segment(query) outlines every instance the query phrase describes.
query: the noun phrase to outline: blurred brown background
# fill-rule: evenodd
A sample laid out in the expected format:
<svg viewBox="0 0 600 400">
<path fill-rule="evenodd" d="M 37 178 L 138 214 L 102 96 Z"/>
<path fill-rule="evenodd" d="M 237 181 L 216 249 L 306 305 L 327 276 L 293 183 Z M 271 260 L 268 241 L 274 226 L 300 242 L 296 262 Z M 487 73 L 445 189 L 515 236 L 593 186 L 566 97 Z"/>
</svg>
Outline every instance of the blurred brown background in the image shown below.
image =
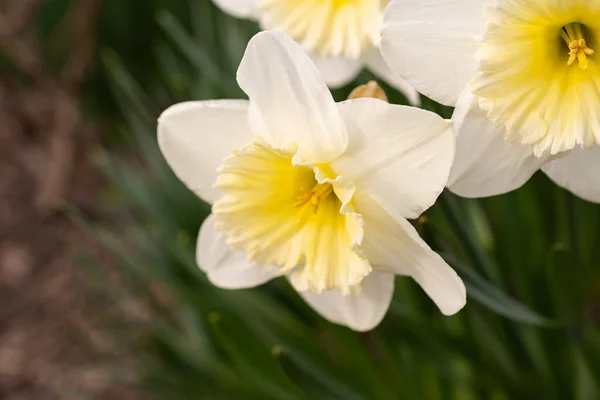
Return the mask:
<svg viewBox="0 0 600 400">
<path fill-rule="evenodd" d="M 85 88 L 96 68 L 96 55 L 102 0 L 86 0 L 58 3 L 39 0 L 1 0 L 0 5 L 0 47 L 2 59 L 0 75 L 0 398 L 10 400 L 85 398 L 125 399 L 137 398 L 127 382 L 128 375 L 119 376 L 123 385 L 115 384 L 113 375 L 120 370 L 133 376 L 135 372 L 120 349 L 105 332 L 111 316 L 122 306 L 115 304 L 91 308 L 85 294 L 88 276 L 77 261 L 83 247 L 102 260 L 100 251 L 64 212 L 67 203 L 92 216 L 97 214 L 97 196 L 103 185 L 101 177 L 92 164 L 90 154 L 100 140 L 99 127 L 83 106 Z M 58 8 L 59 12 L 48 31 L 43 33 L 43 13 L 52 13 Z"/>
</svg>

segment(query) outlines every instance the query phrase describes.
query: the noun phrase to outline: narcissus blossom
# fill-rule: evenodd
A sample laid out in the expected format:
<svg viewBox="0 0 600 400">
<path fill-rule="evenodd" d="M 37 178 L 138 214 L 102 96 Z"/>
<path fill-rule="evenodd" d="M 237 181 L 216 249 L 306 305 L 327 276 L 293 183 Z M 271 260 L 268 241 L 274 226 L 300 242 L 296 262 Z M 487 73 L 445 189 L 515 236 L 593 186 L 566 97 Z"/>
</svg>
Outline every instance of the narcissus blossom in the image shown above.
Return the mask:
<svg viewBox="0 0 600 400">
<path fill-rule="evenodd" d="M 444 314 L 454 314 L 465 305 L 465 289 L 459 277 L 418 235 L 406 218 L 415 218 L 434 203 L 447 181 L 454 153 L 454 141 L 449 122 L 432 113 L 412 107 L 392 105 L 375 98 L 361 98 L 336 104 L 314 64 L 296 43 L 280 32 L 262 32 L 251 39 L 238 71 L 238 82 L 250 100 L 220 100 L 182 103 L 167 109 L 159 119 L 158 138 L 162 153 L 178 177 L 201 198 L 212 205 L 212 213 L 202 225 L 197 242 L 197 262 L 214 284 L 226 288 L 242 288 L 256 286 L 278 276 L 286 276 L 303 298 L 329 320 L 359 330 L 372 329 L 383 317 L 391 301 L 395 274 L 411 276 L 435 302 Z"/>
<path fill-rule="evenodd" d="M 351 82 L 364 66 L 380 78 L 402 92 L 412 105 L 420 105 L 420 99 L 417 91 L 391 70 L 383 59 L 379 50 L 380 33 L 383 11 L 389 0 L 213 0 L 225 12 L 236 17 L 253 19 L 258 21 L 262 29 L 282 31 L 300 43 L 312 57 L 323 77 L 330 87 L 335 88 Z"/>
<path fill-rule="evenodd" d="M 393 0 L 386 11 L 382 43 L 383 53 L 390 65 L 421 92 L 443 104 L 457 106 L 454 118 L 457 140 L 457 154 L 449 184 L 450 189 L 461 195 L 475 197 L 504 193 L 519 187 L 540 167 L 555 182 L 587 200 L 600 203 L 600 64 L 596 50 L 600 50 L 600 0 Z"/>
</svg>

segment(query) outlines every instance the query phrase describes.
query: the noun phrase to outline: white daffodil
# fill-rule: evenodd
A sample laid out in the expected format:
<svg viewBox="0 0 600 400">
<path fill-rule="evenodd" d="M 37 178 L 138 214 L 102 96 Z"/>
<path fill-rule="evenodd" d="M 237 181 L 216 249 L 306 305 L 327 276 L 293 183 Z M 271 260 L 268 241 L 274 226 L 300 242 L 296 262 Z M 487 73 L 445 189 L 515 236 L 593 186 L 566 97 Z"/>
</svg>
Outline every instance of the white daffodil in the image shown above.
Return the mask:
<svg viewBox="0 0 600 400">
<path fill-rule="evenodd" d="M 391 70 L 383 59 L 379 50 L 380 33 L 383 10 L 390 0 L 213 0 L 225 12 L 236 17 L 257 20 L 262 29 L 282 31 L 300 43 L 306 51 L 310 54 L 326 82 L 332 88 L 340 87 L 354 80 L 364 65 L 378 77 L 402 92 L 412 105 L 420 105 L 420 99 L 417 91 Z"/>
<path fill-rule="evenodd" d="M 200 229 L 197 246 L 197 262 L 214 284 L 226 288 L 242 288 L 256 286 L 276 277 L 285 275 L 306 301 L 329 320 L 359 330 L 369 330 L 382 320 L 391 300 L 395 274 L 412 276 L 445 314 L 454 314 L 465 305 L 465 289 L 459 277 L 418 235 L 406 218 L 415 218 L 434 203 L 446 183 L 453 158 L 454 141 L 449 122 L 430 112 L 410 107 L 394 105 L 372 98 L 351 100 L 336 104 L 315 66 L 298 44 L 280 32 L 262 32 L 250 41 L 237 75 L 239 85 L 249 97 L 249 101 L 237 100 L 200 101 L 178 104 L 165 111 L 159 119 L 158 137 L 162 153 L 178 177 L 201 198 L 212 205 L 212 212 Z"/>
<path fill-rule="evenodd" d="M 384 56 L 393 69 L 424 94 L 443 104 L 457 106 L 453 119 L 457 136 L 456 157 L 448 187 L 459 195 L 477 197 L 499 194 L 521 187 L 539 167 L 556 183 L 588 201 L 600 202 L 600 61 L 594 49 L 600 50 L 600 0 L 392 0 L 386 11 L 382 37 L 382 49 Z"/>
</svg>

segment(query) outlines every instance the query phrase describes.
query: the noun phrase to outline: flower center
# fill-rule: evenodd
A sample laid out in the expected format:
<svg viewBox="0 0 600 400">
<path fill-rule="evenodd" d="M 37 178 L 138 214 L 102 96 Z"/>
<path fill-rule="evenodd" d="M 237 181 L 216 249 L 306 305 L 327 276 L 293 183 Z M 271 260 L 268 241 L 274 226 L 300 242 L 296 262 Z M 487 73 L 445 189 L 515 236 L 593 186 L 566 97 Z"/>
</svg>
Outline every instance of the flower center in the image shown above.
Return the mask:
<svg viewBox="0 0 600 400">
<path fill-rule="evenodd" d="M 474 94 L 478 96 L 479 104 L 491 122 L 506 129 L 506 139 L 514 143 L 531 146 L 535 155 L 539 157 L 570 151 L 577 146 L 585 149 L 600 144 L 600 92 L 597 84 L 600 80 L 600 66 L 593 50 L 600 35 L 600 8 L 597 1 L 562 1 L 546 0 L 526 1 L 496 0 L 496 6 L 491 10 L 489 22 L 479 48 L 479 73 L 470 84 Z"/>
<path fill-rule="evenodd" d="M 219 175 L 215 186 L 223 192 L 224 197 L 213 205 L 215 228 L 227 235 L 227 243 L 232 249 L 246 252 L 250 260 L 260 265 L 280 267 L 284 274 L 289 274 L 296 289 L 319 292 L 336 288 L 346 294 L 351 294 L 359 290 L 361 281 L 371 270 L 368 261 L 361 256 L 360 244 L 363 234 L 361 217 L 355 212 L 342 213 L 342 203 L 336 194 L 332 182 L 317 182 L 313 168 L 292 165 L 292 155 L 258 141 L 233 152 L 224 162 L 219 171 Z M 345 209 L 352 209 L 352 203 L 344 203 Z M 328 172 L 330 168 L 323 166 Z"/>
<path fill-rule="evenodd" d="M 303 193 L 298 196 L 298 201 L 293 205 L 298 208 L 310 204 L 312 207 L 314 213 L 317 213 L 319 205 L 322 202 L 320 201 L 333 193 L 333 189 L 332 185 L 328 183 L 322 184 L 316 184 L 313 188 L 308 190 L 302 187 L 301 189 Z"/>
<path fill-rule="evenodd" d="M 570 23 L 563 27 L 561 31 L 561 36 L 568 46 L 569 50 L 569 58 L 566 65 L 571 66 L 577 61 L 580 69 L 587 70 L 589 65 L 587 58 L 589 56 L 594 55 L 595 51 L 587 47 L 581 23 Z"/>
</svg>

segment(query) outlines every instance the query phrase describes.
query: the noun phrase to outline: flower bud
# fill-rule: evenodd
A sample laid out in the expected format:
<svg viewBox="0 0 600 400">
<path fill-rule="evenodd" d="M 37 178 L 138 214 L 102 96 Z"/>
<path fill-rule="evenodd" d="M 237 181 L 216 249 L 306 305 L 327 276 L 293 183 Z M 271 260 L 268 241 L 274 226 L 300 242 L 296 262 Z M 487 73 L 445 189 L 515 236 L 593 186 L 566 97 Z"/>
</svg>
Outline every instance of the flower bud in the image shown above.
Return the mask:
<svg viewBox="0 0 600 400">
<path fill-rule="evenodd" d="M 388 99 L 383 89 L 379 86 L 377 82 L 372 80 L 365 84 L 358 86 L 352 91 L 348 97 L 348 99 L 369 98 L 376 98 L 388 102 Z"/>
</svg>

